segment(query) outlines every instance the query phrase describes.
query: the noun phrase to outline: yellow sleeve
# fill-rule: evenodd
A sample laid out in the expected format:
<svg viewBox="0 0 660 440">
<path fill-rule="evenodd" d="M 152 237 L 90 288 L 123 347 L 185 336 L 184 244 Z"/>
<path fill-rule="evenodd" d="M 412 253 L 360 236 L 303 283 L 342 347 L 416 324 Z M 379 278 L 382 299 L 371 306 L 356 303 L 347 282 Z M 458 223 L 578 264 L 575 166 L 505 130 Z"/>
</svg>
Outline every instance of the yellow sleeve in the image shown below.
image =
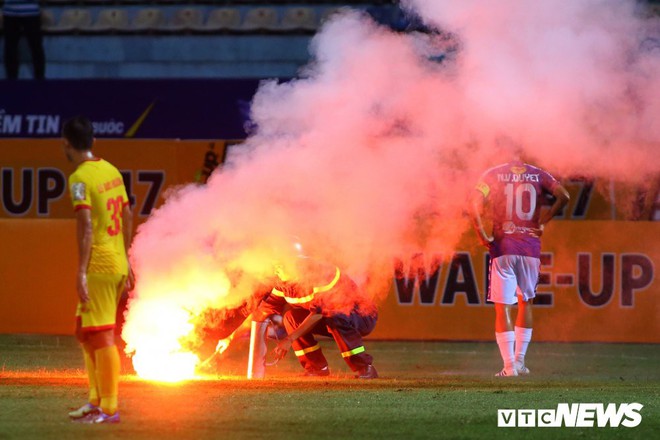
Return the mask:
<svg viewBox="0 0 660 440">
<path fill-rule="evenodd" d="M 69 177 L 69 186 L 70 194 L 75 212 L 81 209 L 92 209 L 92 206 L 89 186 L 78 174 L 74 173 Z"/>
</svg>

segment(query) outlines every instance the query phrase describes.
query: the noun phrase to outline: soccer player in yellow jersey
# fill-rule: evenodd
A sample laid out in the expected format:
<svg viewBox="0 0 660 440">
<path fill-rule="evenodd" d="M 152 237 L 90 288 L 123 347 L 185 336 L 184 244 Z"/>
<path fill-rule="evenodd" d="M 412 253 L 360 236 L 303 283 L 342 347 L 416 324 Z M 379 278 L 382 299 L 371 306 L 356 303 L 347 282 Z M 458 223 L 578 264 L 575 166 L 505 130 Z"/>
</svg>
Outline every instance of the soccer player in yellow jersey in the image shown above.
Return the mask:
<svg viewBox="0 0 660 440">
<path fill-rule="evenodd" d="M 77 239 L 79 251 L 79 263 L 77 275 L 77 290 L 79 301 L 77 312 L 76 336 L 82 345 L 89 382 L 89 402 L 69 415 L 73 420 L 85 423 L 119 423 L 119 413 L 117 407 L 120 361 L 114 333 L 117 306 L 123 290 L 132 288 L 133 278 L 128 261 L 127 252 L 131 239 L 132 217 L 129 201 L 121 175 L 117 169 L 107 161 L 94 156 L 92 149 L 95 140 L 91 122 L 83 117 L 75 117 L 65 122 L 62 133 L 64 154 L 77 167 L 69 178 L 69 188 L 77 223 Z"/>
</svg>

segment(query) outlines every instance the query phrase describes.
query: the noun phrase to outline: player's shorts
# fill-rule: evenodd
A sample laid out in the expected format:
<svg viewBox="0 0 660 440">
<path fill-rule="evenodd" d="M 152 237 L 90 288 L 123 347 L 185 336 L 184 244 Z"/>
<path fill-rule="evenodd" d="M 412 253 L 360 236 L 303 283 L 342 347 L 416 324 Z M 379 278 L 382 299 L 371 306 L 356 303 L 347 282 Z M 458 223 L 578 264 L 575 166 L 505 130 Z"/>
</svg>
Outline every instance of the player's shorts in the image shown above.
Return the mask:
<svg viewBox="0 0 660 440">
<path fill-rule="evenodd" d="M 121 274 L 87 273 L 87 277 L 88 293 L 90 298 L 89 302 L 85 304 L 79 303 L 77 310 L 76 315 L 81 321 L 81 330 L 86 332 L 91 331 L 97 331 L 113 329 L 115 327 L 116 319 L 117 307 L 123 291 L 125 287 L 126 276 Z"/>
<path fill-rule="evenodd" d="M 508 304 L 516 304 L 518 300 L 517 295 L 522 296 L 526 301 L 535 297 L 540 268 L 540 259 L 535 257 L 515 255 L 505 255 L 491 259 L 489 274 L 489 287 L 488 300 L 495 303 Z"/>
</svg>

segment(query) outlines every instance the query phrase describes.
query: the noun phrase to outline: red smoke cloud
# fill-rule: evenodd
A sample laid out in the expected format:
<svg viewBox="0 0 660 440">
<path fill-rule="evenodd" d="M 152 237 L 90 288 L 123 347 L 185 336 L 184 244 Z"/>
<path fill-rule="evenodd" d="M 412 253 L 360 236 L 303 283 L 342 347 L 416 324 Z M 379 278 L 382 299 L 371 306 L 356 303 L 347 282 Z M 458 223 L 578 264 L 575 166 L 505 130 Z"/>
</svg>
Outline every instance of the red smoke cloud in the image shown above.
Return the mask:
<svg viewBox="0 0 660 440">
<path fill-rule="evenodd" d="M 365 14 L 348 10 L 328 21 L 311 43 L 312 60 L 297 79 L 286 83 L 264 82 L 253 99 L 252 116 L 258 128 L 243 145 L 231 151 L 225 165 L 214 173 L 206 186 L 181 187 L 139 230 L 130 254 L 138 277 L 136 297 L 130 304 L 124 336 L 130 349 L 141 349 L 139 322 L 148 327 L 150 300 L 189 312 L 192 323 L 204 308 L 236 306 L 253 293 L 254 283 L 272 274 L 272 261 L 294 257 L 287 252 L 295 235 L 313 257 L 338 264 L 360 284 L 369 285 L 372 297 L 384 296 L 392 276 L 391 259 L 427 250 L 450 254 L 469 225 L 463 214 L 468 195 L 482 170 L 505 161 L 506 145 L 516 144 L 533 163 L 560 175 L 576 174 L 638 182 L 658 173 L 660 97 L 660 47 L 648 36 L 658 37 L 658 20 L 635 16 L 634 1 L 596 0 L 476 1 L 405 0 L 402 4 L 420 14 L 428 26 L 454 34 L 458 48 L 440 63 L 433 59 L 448 42 L 440 36 L 395 33 L 372 22 Z M 247 274 L 231 289 L 232 273 Z"/>
</svg>

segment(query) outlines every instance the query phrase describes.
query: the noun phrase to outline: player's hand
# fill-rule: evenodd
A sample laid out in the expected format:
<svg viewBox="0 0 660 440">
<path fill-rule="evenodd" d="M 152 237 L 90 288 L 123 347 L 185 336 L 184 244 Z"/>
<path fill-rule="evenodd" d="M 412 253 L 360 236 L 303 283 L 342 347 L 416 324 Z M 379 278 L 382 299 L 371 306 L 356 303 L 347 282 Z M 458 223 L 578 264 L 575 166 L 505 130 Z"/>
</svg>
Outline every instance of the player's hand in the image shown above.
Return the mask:
<svg viewBox="0 0 660 440">
<path fill-rule="evenodd" d="M 277 359 L 281 359 L 286 355 L 289 350 L 291 346 L 292 341 L 288 338 L 284 339 L 278 343 L 277 347 L 275 347 L 274 352 L 275 356 Z"/>
<path fill-rule="evenodd" d="M 127 291 L 132 291 L 135 285 L 135 276 L 131 266 L 129 263 L 128 270 L 128 275 L 125 283 L 125 287 Z"/>
<path fill-rule="evenodd" d="M 224 353 L 227 349 L 229 346 L 231 342 L 231 338 L 226 338 L 218 341 L 215 351 L 220 354 Z"/>
<path fill-rule="evenodd" d="M 80 302 L 84 304 L 89 302 L 89 298 L 86 273 L 79 273 L 77 279 L 77 291 Z"/>
<path fill-rule="evenodd" d="M 494 241 L 494 237 L 490 236 L 483 236 L 479 235 L 480 240 L 481 244 L 487 248 L 490 248 Z"/>
<path fill-rule="evenodd" d="M 544 228 L 544 224 L 540 224 L 539 228 L 532 228 L 534 236 L 539 237 L 541 237 L 543 234 Z"/>
</svg>

